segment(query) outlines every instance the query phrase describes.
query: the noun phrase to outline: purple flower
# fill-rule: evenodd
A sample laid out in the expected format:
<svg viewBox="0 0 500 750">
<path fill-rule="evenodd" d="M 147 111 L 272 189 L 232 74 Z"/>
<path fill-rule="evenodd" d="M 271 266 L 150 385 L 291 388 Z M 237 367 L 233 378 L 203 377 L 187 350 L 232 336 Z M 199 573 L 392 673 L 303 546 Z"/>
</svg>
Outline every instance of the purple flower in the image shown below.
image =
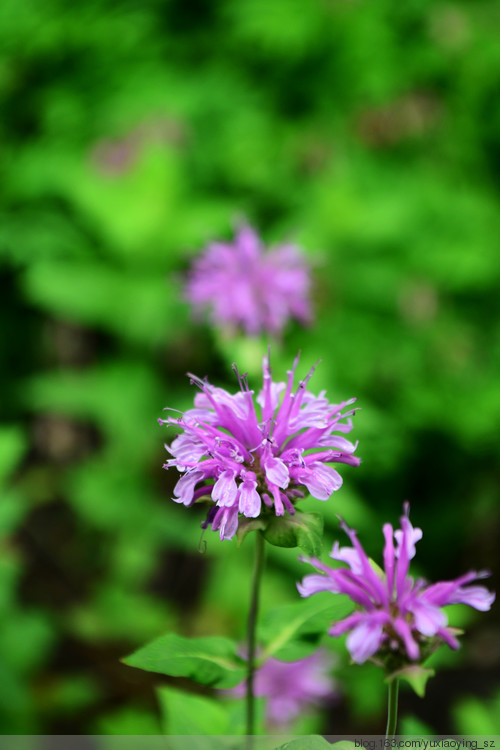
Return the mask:
<svg viewBox="0 0 500 750">
<path fill-rule="evenodd" d="M 213 325 L 243 330 L 247 335 L 257 335 L 264 332 L 274 335 L 280 334 L 289 319 L 294 318 L 304 323 L 310 322 L 311 316 L 309 297 L 310 283 L 309 270 L 298 248 L 292 245 L 281 245 L 272 250 L 265 251 L 255 231 L 248 226 L 243 226 L 237 233 L 233 244 L 214 242 L 194 261 L 185 290 L 186 298 L 199 314 L 209 309 Z"/>
<path fill-rule="evenodd" d="M 329 673 L 333 665 L 333 660 L 327 652 L 320 650 L 310 656 L 294 662 L 284 662 L 274 658 L 269 658 L 256 670 L 254 678 L 254 693 L 256 697 L 267 698 L 266 711 L 266 722 L 274 727 L 285 728 L 309 708 L 322 705 L 338 696 L 336 681 Z M 246 686 L 244 682 L 234 688 L 223 692 L 238 697 L 245 697 Z"/>
<path fill-rule="evenodd" d="M 174 489 L 174 501 L 190 507 L 200 497 L 210 497 L 213 502 L 204 525 L 219 531 L 221 539 L 231 539 L 237 531 L 239 514 L 251 518 L 273 513 L 278 516 L 295 513 L 294 500 L 304 496 L 304 486 L 314 498 L 325 501 L 342 485 L 342 477 L 329 463 L 342 463 L 358 466 L 361 460 L 353 455 L 356 446 L 337 433 L 348 433 L 352 428 L 351 416 L 355 412 L 350 407 L 355 399 L 335 405 L 329 403 L 323 390 L 317 397 L 306 389 L 314 367 L 294 392 L 294 376 L 298 361 L 297 357 L 285 383 L 272 382 L 268 358 L 263 361 L 263 387 L 256 400 L 245 379 L 238 375 L 240 390 L 235 395 L 192 376 L 192 380 L 200 389 L 194 400 L 195 408 L 188 410 L 179 418 L 169 417 L 159 423 L 180 427 L 182 431 L 166 449 L 173 457 L 164 464 L 164 468 L 176 467 L 182 474 Z"/>
<path fill-rule="evenodd" d="M 415 543 L 423 537 L 420 528 L 413 528 L 409 520 L 409 505 L 405 503 L 405 513 L 401 519 L 401 529 L 394 531 L 390 523 L 383 526 L 385 545 L 383 556 L 385 573 L 373 566 L 356 537 L 356 532 L 341 524 L 352 542 L 353 548 L 340 548 L 336 542 L 330 556 L 335 560 L 345 562 L 349 568 L 332 569 L 316 559 L 305 560 L 322 572 L 306 576 L 298 588 L 301 595 L 305 597 L 321 591 L 346 594 L 357 606 L 357 611 L 341 621 L 335 623 L 329 632 L 333 637 L 348 633 L 347 647 L 354 662 L 361 663 L 377 654 L 380 659 L 391 657 L 413 662 L 426 657 L 429 647 L 441 641 L 446 642 L 453 650 L 460 647 L 452 629 L 447 626 L 447 617 L 442 607 L 450 604 L 463 603 L 482 611 L 489 610 L 496 596 L 481 585 L 466 585 L 490 574 L 486 572 L 470 572 L 454 580 L 428 585 L 422 580 L 413 581 L 409 574 L 409 561 L 415 556 Z"/>
</svg>

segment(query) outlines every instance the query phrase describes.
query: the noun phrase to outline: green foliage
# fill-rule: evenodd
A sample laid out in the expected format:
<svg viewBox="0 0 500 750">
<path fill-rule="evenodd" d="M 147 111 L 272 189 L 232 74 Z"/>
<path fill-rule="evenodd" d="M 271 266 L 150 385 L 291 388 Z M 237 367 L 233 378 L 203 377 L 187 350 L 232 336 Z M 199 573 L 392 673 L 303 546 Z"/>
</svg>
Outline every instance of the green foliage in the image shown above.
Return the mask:
<svg viewBox="0 0 500 750">
<path fill-rule="evenodd" d="M 170 502 L 177 474 L 160 470 L 173 432 L 154 423 L 165 405 L 183 411 L 194 401 L 185 373 L 190 371 L 235 391 L 230 365 L 235 361 L 257 391 L 266 339 L 231 338 L 190 317 L 181 289 L 190 260 L 211 239 L 227 239 L 243 215 L 259 228 L 266 242 L 298 241 L 312 262 L 315 323 L 306 330 L 292 323 L 271 350 L 274 379 L 282 379 L 300 348 L 300 376 L 321 359 L 309 388 L 334 400 L 358 396 L 353 435 L 360 443 L 361 468 L 341 467 L 345 485 L 326 504 L 309 497 L 298 503 L 303 514 L 273 522 L 265 535 L 290 548 L 267 545 L 267 568 L 261 603 L 260 645 L 280 658 L 293 659 L 311 652 L 331 622 L 348 614 L 348 603 L 328 596 L 299 601 L 294 583 L 305 573 L 294 546 L 318 556 L 322 518 L 326 545 L 339 538 L 338 514 L 360 533 L 371 557 L 381 563 L 381 523 L 397 521 L 403 499 L 411 500 L 413 522 L 424 530 L 414 573 L 435 580 L 497 565 L 500 326 L 498 316 L 499 157 L 500 137 L 498 10 L 492 0 L 337 2 L 277 0 L 125 2 L 6 0 L 0 4 L 0 171 L 1 391 L 6 420 L 0 431 L 0 733 L 146 733 L 156 727 L 154 680 L 117 664 L 119 657 L 169 629 L 194 638 L 211 634 L 243 640 L 251 565 L 251 544 L 222 543 L 208 530 L 206 555 L 197 553 L 205 507 L 184 508 Z M 351 732 L 383 725 L 385 695 L 380 674 L 367 665 L 340 670 Z M 462 655 L 443 648 L 431 657 L 432 668 L 452 670 L 463 661 L 479 684 L 485 682 L 488 637 L 474 611 L 454 608 L 449 621 L 473 632 L 470 653 L 466 633 Z M 494 703 L 465 697 L 470 686 L 457 680 L 456 693 L 439 695 L 439 717 L 454 715 L 458 731 L 494 728 Z M 328 645 L 345 654 L 342 638 Z"/>
<path fill-rule="evenodd" d="M 404 735 L 431 735 L 436 734 L 427 723 L 424 722 L 414 716 L 404 715 L 399 723 L 398 733 Z"/>
<path fill-rule="evenodd" d="M 134 269 L 127 271 L 95 262 L 51 263 L 43 262 L 32 265 L 25 275 L 24 282 L 28 295 L 42 308 L 75 323 L 84 324 L 127 338 L 144 346 L 161 344 L 179 325 L 177 290 L 156 272 L 142 273 Z"/>
<path fill-rule="evenodd" d="M 164 721 L 164 733 L 174 735 L 222 735 L 230 733 L 229 713 L 215 700 L 204 696 L 191 694 L 169 687 L 165 687 L 158 690 L 158 695 L 161 709 L 165 716 Z"/>
<path fill-rule="evenodd" d="M 425 696 L 425 693 L 427 682 L 431 677 L 435 675 L 435 670 L 417 665 L 412 665 L 403 668 L 391 673 L 384 682 L 389 683 L 395 680 L 401 679 L 408 683 L 417 695 L 422 698 Z"/>
<path fill-rule="evenodd" d="M 332 745 L 326 741 L 323 737 L 316 735 L 298 738 L 285 743 L 276 748 L 276 750 L 325 750 L 332 747 Z M 347 743 L 336 743 L 343 746 L 338 750 L 344 750 L 344 745 Z M 348 743 L 350 748 L 352 743 Z"/>
<path fill-rule="evenodd" d="M 0 430 L 0 479 L 2 482 L 6 480 L 16 467 L 25 449 L 26 444 L 24 436 L 20 429 L 12 427 L 5 427 Z"/>
<path fill-rule="evenodd" d="M 498 735 L 500 728 L 500 692 L 497 692 L 494 696 L 486 701 L 473 696 L 469 696 L 460 701 L 456 707 L 454 713 L 455 727 L 457 732 L 461 734 L 469 734 Z"/>
<path fill-rule="evenodd" d="M 307 514 L 297 511 L 294 516 L 275 517 L 270 520 L 263 532 L 265 540 L 277 547 L 298 547 L 308 555 L 315 556 L 321 555 L 323 544 L 322 534 L 323 530 L 323 517 L 318 514 Z"/>
<path fill-rule="evenodd" d="M 272 610 L 263 617 L 259 629 L 259 640 L 266 644 L 263 657 L 272 656 L 288 661 L 292 661 L 305 655 L 312 646 L 309 641 L 309 649 L 305 649 L 301 639 L 309 640 L 313 636 L 317 636 L 324 633 L 333 623 L 349 615 L 353 611 L 354 605 L 345 595 L 332 596 L 327 592 Z"/>
<path fill-rule="evenodd" d="M 324 521 L 322 516 L 318 514 L 307 514 L 297 510 L 294 516 L 287 515 L 280 517 L 272 516 L 253 519 L 243 519 L 238 528 L 237 537 L 239 546 L 251 531 L 262 531 L 265 540 L 275 547 L 289 548 L 298 547 L 307 554 L 317 556 L 321 554 L 323 546 L 322 536 Z"/>
<path fill-rule="evenodd" d="M 236 655 L 234 644 L 228 639 L 219 637 L 187 639 L 172 633 L 156 639 L 127 657 L 123 661 L 130 666 L 167 675 L 189 677 L 202 684 L 224 688 L 233 687 L 244 679 L 244 662 Z"/>
<path fill-rule="evenodd" d="M 143 709 L 132 707 L 125 707 L 125 708 L 103 716 L 99 720 L 95 729 L 96 733 L 104 735 L 159 735 L 161 732 L 160 725 L 157 716 L 152 712 L 147 711 Z"/>
</svg>

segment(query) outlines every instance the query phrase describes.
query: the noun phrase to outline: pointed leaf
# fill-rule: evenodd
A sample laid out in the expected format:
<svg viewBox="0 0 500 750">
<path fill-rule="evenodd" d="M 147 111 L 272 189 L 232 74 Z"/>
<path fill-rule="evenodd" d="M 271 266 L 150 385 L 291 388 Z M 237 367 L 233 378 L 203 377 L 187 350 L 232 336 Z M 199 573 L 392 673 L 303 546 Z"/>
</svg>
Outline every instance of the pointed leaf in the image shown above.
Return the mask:
<svg viewBox="0 0 500 750">
<path fill-rule="evenodd" d="M 285 743 L 274 749 L 276 750 L 330 750 L 332 746 L 326 739 L 319 735 L 311 735 L 309 736 L 303 736 Z"/>
<path fill-rule="evenodd" d="M 265 538 L 270 544 L 280 547 L 300 547 L 307 555 L 316 556 L 321 554 L 322 549 L 323 519 L 321 515 L 313 513 L 308 514 L 297 511 L 294 516 L 290 515 L 272 518 L 268 523 L 263 533 Z"/>
<path fill-rule="evenodd" d="M 229 732 L 229 714 L 221 702 L 208 697 L 185 692 L 169 686 L 157 689 L 162 717 L 163 730 L 165 734 L 176 735 L 222 735 Z"/>
<path fill-rule="evenodd" d="M 291 644 L 295 644 L 304 636 L 308 637 L 325 633 L 332 623 L 342 619 L 352 612 L 354 608 L 352 601 L 346 596 L 338 594 L 333 595 L 328 592 L 320 593 L 309 599 L 302 599 L 295 603 L 282 606 L 271 611 L 263 619 L 259 629 L 259 641 L 267 644 L 264 650 L 264 658 L 274 655 L 285 659 L 290 657 L 292 661 L 296 656 L 287 656 Z"/>
<path fill-rule="evenodd" d="M 262 530 L 266 528 L 266 522 L 261 518 L 244 518 L 239 521 L 238 528 L 236 535 L 238 544 L 240 547 L 248 533 L 255 531 Z"/>
<path fill-rule="evenodd" d="M 216 698 L 188 693 L 169 686 L 157 689 L 162 719 L 162 727 L 166 737 L 168 750 L 185 750 L 189 745 L 189 750 L 233 750 L 241 745 L 241 749 L 247 742 L 235 743 L 235 735 L 244 735 L 246 723 L 246 706 L 244 700 L 236 700 L 220 701 L 221 694 Z M 263 720 L 266 700 L 259 698 L 255 702 L 255 730 L 257 735 L 264 735 Z M 264 746 L 256 743 L 255 750 Z M 269 750 L 271 743 L 267 743 L 265 747 Z M 189 743 L 185 743 L 188 735 Z"/>
<path fill-rule="evenodd" d="M 174 633 L 170 633 L 160 637 L 123 659 L 125 664 L 148 671 L 174 676 L 188 677 L 202 684 L 226 688 L 233 687 L 245 678 L 244 661 L 236 655 L 235 644 L 229 639 L 217 637 L 185 638 Z"/>
<path fill-rule="evenodd" d="M 408 682 L 415 692 L 420 697 L 424 698 L 427 680 L 435 674 L 435 670 L 430 668 L 425 668 L 419 665 L 410 665 L 394 672 L 387 676 L 385 682 L 389 683 L 395 679 L 403 679 Z"/>
</svg>

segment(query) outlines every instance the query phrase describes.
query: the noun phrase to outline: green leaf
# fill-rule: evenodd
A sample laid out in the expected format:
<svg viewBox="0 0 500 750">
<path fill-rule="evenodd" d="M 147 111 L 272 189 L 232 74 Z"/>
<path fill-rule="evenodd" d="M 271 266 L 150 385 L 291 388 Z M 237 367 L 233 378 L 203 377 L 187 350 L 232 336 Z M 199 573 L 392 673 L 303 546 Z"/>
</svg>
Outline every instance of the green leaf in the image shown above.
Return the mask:
<svg viewBox="0 0 500 750">
<path fill-rule="evenodd" d="M 182 189 L 180 179 L 178 157 L 174 149 L 162 147 L 151 142 L 142 152 L 139 159 L 118 179 L 109 179 L 91 164 L 83 164 L 80 169 L 75 169 L 76 179 L 68 189 L 84 215 L 89 215 L 99 229 L 106 242 L 124 257 L 133 258 L 140 251 L 153 258 L 155 254 L 150 248 L 156 246 L 156 256 L 160 252 L 165 230 L 178 208 L 177 201 Z"/>
<path fill-rule="evenodd" d="M 231 640 L 219 637 L 186 638 L 173 633 L 159 637 L 122 660 L 130 666 L 175 677 L 181 676 L 190 678 L 202 684 L 226 688 L 233 687 L 245 678 L 244 661 L 236 655 L 235 645 Z"/>
<path fill-rule="evenodd" d="M 144 736 L 158 736 L 160 733 L 160 724 L 157 716 L 153 713 L 141 707 L 137 707 L 130 705 L 118 709 L 110 713 L 105 713 L 97 718 L 93 731 L 97 734 L 104 735 L 106 739 L 104 744 L 100 744 L 101 750 L 124 750 L 123 745 L 119 745 L 113 741 L 108 742 L 109 736 L 128 736 L 141 735 L 141 750 L 145 750 L 149 744 Z M 128 749 L 132 750 L 132 746 Z"/>
<path fill-rule="evenodd" d="M 249 518 L 244 518 L 239 521 L 238 528 L 236 536 L 237 538 L 238 546 L 241 546 L 248 533 L 252 531 L 256 531 L 265 529 L 266 525 L 265 521 L 260 518 L 253 519 Z"/>
<path fill-rule="evenodd" d="M 0 535 L 9 534 L 19 525 L 27 511 L 27 506 L 25 500 L 18 493 L 12 492 L 4 494 L 0 503 Z"/>
<path fill-rule="evenodd" d="M 310 599 L 304 599 L 292 604 L 282 606 L 271 611 L 264 617 L 260 626 L 258 638 L 260 642 L 267 644 L 264 650 L 263 658 L 267 658 L 272 655 L 286 659 L 290 644 L 304 636 L 318 635 L 326 632 L 333 623 L 344 618 L 352 612 L 355 606 L 347 596 L 325 592 L 313 595 Z"/>
<path fill-rule="evenodd" d="M 20 430 L 16 427 L 5 427 L 0 430 L 0 480 L 2 481 L 8 478 L 9 474 L 15 469 L 25 449 L 25 438 Z"/>
<path fill-rule="evenodd" d="M 290 741 L 275 748 L 275 750 L 324 750 L 331 749 L 332 745 L 320 735 L 313 735 L 311 736 L 304 736 Z M 349 743 L 350 746 L 354 744 L 353 743 Z"/>
<path fill-rule="evenodd" d="M 163 730 L 165 734 L 174 735 L 222 735 L 229 732 L 229 716 L 227 710 L 217 701 L 208 697 L 185 692 L 169 686 L 157 689 L 162 716 Z"/>
<path fill-rule="evenodd" d="M 395 679 L 403 679 L 408 682 L 415 692 L 420 697 L 424 698 L 427 680 L 435 674 L 435 669 L 425 668 L 419 665 L 410 665 L 392 673 L 386 677 L 385 682 L 389 683 Z"/>
<path fill-rule="evenodd" d="M 35 303 L 51 313 L 82 324 L 91 325 L 145 345 L 161 343 L 168 334 L 172 334 L 173 320 L 177 331 L 182 325 L 182 310 L 179 306 L 177 289 L 172 282 L 157 274 L 136 269 L 130 270 L 119 269 L 101 262 L 48 261 L 33 264 L 26 270 L 23 283 L 28 297 Z"/>
<path fill-rule="evenodd" d="M 265 538 L 270 544 L 280 547 L 299 547 L 308 555 L 317 556 L 321 554 L 322 549 L 323 519 L 321 515 L 314 513 L 308 514 L 297 511 L 294 516 L 290 515 L 272 518 L 268 523 L 263 533 Z"/>
<path fill-rule="evenodd" d="M 410 715 L 406 715 L 401 718 L 399 725 L 399 734 L 404 735 L 433 735 L 438 733 L 433 728 L 416 716 Z"/>
<path fill-rule="evenodd" d="M 479 733 L 483 734 L 496 735 L 500 734 L 500 691 L 497 691 L 490 699 L 486 700 L 471 696 L 465 697 L 453 708 L 453 714 L 456 728 L 460 734 L 475 734 Z"/>
<path fill-rule="evenodd" d="M 223 702 L 228 713 L 230 730 L 230 734 L 240 736 L 246 734 L 247 712 L 246 700 L 245 696 L 235 699 L 234 695 L 229 697 Z M 256 735 L 265 735 L 266 730 L 265 725 L 265 717 L 267 698 L 263 697 L 255 697 L 254 702 L 254 730 Z M 235 750 L 234 745 L 232 750 Z"/>
<path fill-rule="evenodd" d="M 20 563 L 14 554 L 6 554 L 4 550 L 0 558 L 0 612 L 3 618 L 5 617 L 5 611 L 12 607 L 16 596 L 16 587 L 20 573 Z"/>
<path fill-rule="evenodd" d="M 8 617 L 2 617 L 0 628 L 0 662 L 6 667 L 12 667 L 18 674 L 23 675 L 29 673 L 44 663 L 56 639 L 56 635 L 50 620 L 43 612 L 34 610 L 16 612 L 11 610 Z"/>
</svg>

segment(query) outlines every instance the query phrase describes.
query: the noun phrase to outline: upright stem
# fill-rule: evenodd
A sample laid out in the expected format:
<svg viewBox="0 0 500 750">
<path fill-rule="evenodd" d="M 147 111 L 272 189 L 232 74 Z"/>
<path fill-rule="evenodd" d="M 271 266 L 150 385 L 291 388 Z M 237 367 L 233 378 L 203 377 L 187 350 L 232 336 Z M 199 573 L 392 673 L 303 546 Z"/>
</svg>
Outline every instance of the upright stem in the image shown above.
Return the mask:
<svg viewBox="0 0 500 750">
<path fill-rule="evenodd" d="M 258 613 L 260 585 L 262 574 L 264 559 L 264 546 L 265 542 L 261 531 L 256 531 L 256 545 L 253 575 L 251 587 L 251 593 L 247 632 L 247 660 L 246 701 L 246 733 L 250 738 L 254 733 L 255 729 L 254 724 L 255 704 L 254 697 L 254 683 L 255 663 L 256 641 L 256 626 Z M 252 748 L 252 741 L 249 739 L 248 748 Z"/>
<path fill-rule="evenodd" d="M 388 693 L 388 715 L 386 733 L 386 739 L 392 739 L 396 733 L 397 723 L 398 702 L 399 680 L 396 678 L 389 682 Z"/>
</svg>

